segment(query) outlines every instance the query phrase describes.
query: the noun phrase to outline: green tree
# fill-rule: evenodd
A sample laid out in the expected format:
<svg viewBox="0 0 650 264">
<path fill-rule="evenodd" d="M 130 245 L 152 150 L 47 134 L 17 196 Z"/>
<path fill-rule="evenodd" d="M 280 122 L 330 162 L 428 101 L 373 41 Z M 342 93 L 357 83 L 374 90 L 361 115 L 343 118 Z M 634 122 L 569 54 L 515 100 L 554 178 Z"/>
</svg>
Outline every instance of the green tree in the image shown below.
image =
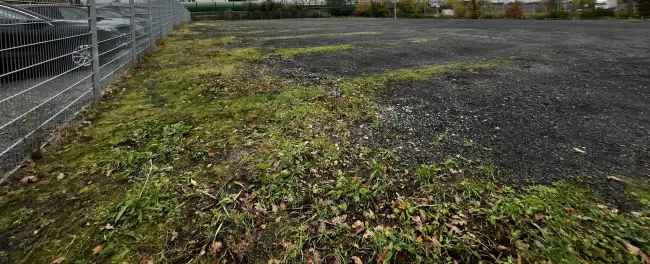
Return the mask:
<svg viewBox="0 0 650 264">
<path fill-rule="evenodd" d="M 372 1 L 370 5 L 369 14 L 369 16 L 378 17 L 387 17 L 391 14 L 389 10 L 386 2 L 382 0 L 378 1 Z"/>
<path fill-rule="evenodd" d="M 412 17 L 416 15 L 416 1 L 414 0 L 400 0 L 397 5 L 398 11 L 398 15 L 408 17 Z"/>
<path fill-rule="evenodd" d="M 524 17 L 524 14 L 521 5 L 522 4 L 518 1 L 512 2 L 514 3 L 509 4 L 505 12 L 505 16 L 509 18 L 511 18 L 520 19 Z"/>
<path fill-rule="evenodd" d="M 469 14 L 471 18 L 476 19 L 480 17 L 480 1 L 478 0 L 470 0 L 470 14 Z"/>
<path fill-rule="evenodd" d="M 351 15 L 354 10 L 352 6 L 349 4 L 347 0 L 327 0 L 326 3 L 330 11 L 330 14 L 334 16 L 347 16 Z"/>
<path fill-rule="evenodd" d="M 650 18 L 650 0 L 639 0 L 638 11 L 639 15 L 642 17 L 646 18 Z"/>
<path fill-rule="evenodd" d="M 466 13 L 466 8 L 463 0 L 448 0 L 447 3 L 447 5 L 451 6 L 454 12 L 454 16 L 460 18 L 465 17 Z"/>
</svg>

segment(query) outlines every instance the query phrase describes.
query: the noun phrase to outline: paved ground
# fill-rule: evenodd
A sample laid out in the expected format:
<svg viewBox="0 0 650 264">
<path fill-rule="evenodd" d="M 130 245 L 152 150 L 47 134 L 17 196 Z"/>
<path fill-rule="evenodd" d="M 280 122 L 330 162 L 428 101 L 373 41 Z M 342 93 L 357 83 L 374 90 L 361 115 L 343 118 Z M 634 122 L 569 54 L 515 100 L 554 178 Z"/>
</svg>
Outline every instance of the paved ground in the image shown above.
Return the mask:
<svg viewBox="0 0 650 264">
<path fill-rule="evenodd" d="M 478 73 L 459 74 L 409 83 L 396 83 L 378 99 L 382 106 L 383 127 L 369 131 L 369 141 L 395 150 L 408 162 L 417 163 L 443 159 L 451 154 L 473 159 L 487 159 L 506 172 L 504 180 L 519 183 L 540 182 L 544 183 L 576 177 L 597 183 L 604 183 L 607 176 L 649 177 L 650 173 L 650 83 L 650 24 L 641 22 L 609 21 L 525 21 L 401 20 L 396 24 L 384 19 L 286 20 L 225 22 L 226 32 L 209 32 L 214 36 L 234 34 L 263 48 L 306 47 L 336 44 L 352 44 L 354 49 L 331 53 L 299 56 L 277 71 L 290 73 L 295 67 L 325 78 L 337 78 L 381 72 L 386 70 L 462 61 L 470 62 L 485 59 L 504 59 L 509 62 L 497 69 Z M 606 184 L 595 184 L 606 190 L 611 190 Z"/>
</svg>

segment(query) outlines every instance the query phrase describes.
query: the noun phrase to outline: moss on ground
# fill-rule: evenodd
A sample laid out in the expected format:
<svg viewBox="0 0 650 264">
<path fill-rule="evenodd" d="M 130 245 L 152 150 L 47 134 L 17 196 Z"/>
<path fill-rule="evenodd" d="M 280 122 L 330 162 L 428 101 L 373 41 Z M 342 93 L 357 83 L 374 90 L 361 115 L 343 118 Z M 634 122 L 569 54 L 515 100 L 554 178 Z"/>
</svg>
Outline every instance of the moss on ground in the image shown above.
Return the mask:
<svg viewBox="0 0 650 264">
<path fill-rule="evenodd" d="M 505 61 L 462 62 L 388 71 L 384 73 L 340 80 L 341 95 L 333 94 L 329 85 L 305 85 L 277 76 L 260 61 L 266 56 L 260 48 L 244 46 L 234 37 L 206 38 L 199 29 L 221 25 L 202 22 L 184 27 L 163 41 L 158 49 L 137 68 L 113 86 L 104 100 L 83 115 L 77 124 L 63 133 L 61 145 L 47 149 L 42 159 L 27 163 L 18 177 L 35 176 L 40 180 L 26 185 L 15 180 L 3 186 L 0 198 L 0 258 L 13 263 L 88 262 L 117 263 L 191 263 L 237 262 L 250 263 L 345 263 L 356 257 L 365 263 L 466 262 L 641 263 L 643 252 L 650 252 L 648 190 L 630 185 L 628 194 L 642 205 L 638 212 L 621 212 L 602 203 L 589 190 L 567 182 L 516 189 L 493 182 L 498 169 L 488 163 L 455 157 L 406 169 L 392 152 L 358 144 L 354 132 L 360 125 L 376 122 L 375 93 L 395 82 L 423 79 L 462 71 L 475 72 L 502 66 Z M 325 49 L 317 52 L 333 52 L 339 49 Z"/>
<path fill-rule="evenodd" d="M 353 46 L 349 44 L 339 44 L 337 45 L 328 45 L 311 47 L 297 48 L 281 48 L 276 50 L 275 53 L 285 58 L 292 58 L 298 55 L 309 54 L 329 53 L 344 50 L 348 50 L 353 48 Z"/>
</svg>

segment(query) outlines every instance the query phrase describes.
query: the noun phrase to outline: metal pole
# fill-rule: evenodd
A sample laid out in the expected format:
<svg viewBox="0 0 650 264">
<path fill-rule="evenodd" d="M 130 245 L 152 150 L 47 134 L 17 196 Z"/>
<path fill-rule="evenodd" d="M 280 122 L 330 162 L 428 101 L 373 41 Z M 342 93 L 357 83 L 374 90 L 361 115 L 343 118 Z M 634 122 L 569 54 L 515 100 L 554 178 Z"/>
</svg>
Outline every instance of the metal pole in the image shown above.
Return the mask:
<svg viewBox="0 0 650 264">
<path fill-rule="evenodd" d="M 168 29 L 168 33 L 172 31 L 170 30 L 173 30 L 174 24 L 172 19 L 173 17 L 173 4 L 172 0 L 168 0 L 169 15 L 168 19 L 169 25 Z"/>
<path fill-rule="evenodd" d="M 131 34 L 131 62 L 135 62 L 137 58 L 136 43 L 137 45 L 136 36 L 136 32 L 135 27 L 136 29 L 135 14 L 135 4 L 134 0 L 129 0 L 130 12 L 130 16 Z"/>
<path fill-rule="evenodd" d="M 148 24 L 149 44 L 149 48 L 153 48 L 155 43 L 155 41 L 153 33 L 153 13 L 152 2 L 151 0 L 147 0 L 147 5 L 149 14 L 148 19 Z"/>
<path fill-rule="evenodd" d="M 393 18 L 395 23 L 397 23 L 397 1 L 399 0 L 395 0 L 393 1 L 394 3 L 394 14 Z"/>
<path fill-rule="evenodd" d="M 89 10 L 89 22 L 91 34 L 91 38 L 92 68 L 92 89 L 93 99 L 96 101 L 100 99 L 101 95 L 100 85 L 99 62 L 98 42 L 97 29 L 97 18 L 96 5 L 95 0 L 88 0 Z"/>
</svg>

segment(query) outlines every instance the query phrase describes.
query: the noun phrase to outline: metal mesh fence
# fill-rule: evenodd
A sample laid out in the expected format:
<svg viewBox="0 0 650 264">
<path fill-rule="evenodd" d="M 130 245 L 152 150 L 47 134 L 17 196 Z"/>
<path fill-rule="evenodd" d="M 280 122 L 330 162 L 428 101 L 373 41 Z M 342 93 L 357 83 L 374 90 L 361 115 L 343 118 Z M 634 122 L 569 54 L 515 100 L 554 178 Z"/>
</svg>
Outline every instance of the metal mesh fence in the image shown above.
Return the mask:
<svg viewBox="0 0 650 264">
<path fill-rule="evenodd" d="M 8 177 L 21 163 L 25 158 L 48 142 L 54 131 L 71 119 L 84 107 L 98 98 L 110 80 L 152 47 L 156 40 L 168 34 L 174 26 L 190 20 L 189 12 L 174 0 L 112 0 L 108 2 L 89 0 L 66 2 L 48 1 L 18 1 L 0 2 L 0 182 Z"/>
</svg>

